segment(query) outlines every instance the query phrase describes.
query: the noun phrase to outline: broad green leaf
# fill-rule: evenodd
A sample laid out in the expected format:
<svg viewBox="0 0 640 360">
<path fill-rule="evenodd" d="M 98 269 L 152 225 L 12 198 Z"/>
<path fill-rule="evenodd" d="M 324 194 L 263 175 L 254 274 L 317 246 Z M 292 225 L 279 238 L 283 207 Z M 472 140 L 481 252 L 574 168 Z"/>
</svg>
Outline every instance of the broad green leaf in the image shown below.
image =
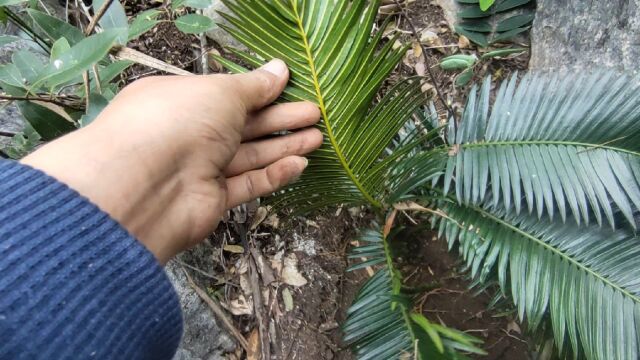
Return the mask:
<svg viewBox="0 0 640 360">
<path fill-rule="evenodd" d="M 472 68 L 469 68 L 456 77 L 455 84 L 456 86 L 461 87 L 465 86 L 466 85 L 472 80 L 474 73 Z"/>
<path fill-rule="evenodd" d="M 482 11 L 486 11 L 494 4 L 495 0 L 479 0 L 479 5 Z"/>
<path fill-rule="evenodd" d="M 172 10 L 176 10 L 183 6 L 184 6 L 184 2 L 187 0 L 171 0 L 171 6 Z"/>
<path fill-rule="evenodd" d="M 490 16 L 492 12 L 486 12 L 482 10 L 481 10 L 479 6 L 471 6 L 465 8 L 458 13 L 458 17 L 465 19 L 484 18 Z"/>
<path fill-rule="evenodd" d="M 528 4 L 532 2 L 532 0 L 506 0 L 496 4 L 495 9 L 496 12 L 502 12 L 516 8 L 520 6 Z"/>
<path fill-rule="evenodd" d="M 486 20 L 483 19 L 479 20 L 468 20 L 460 22 L 455 26 L 472 32 L 489 33 L 493 31 L 492 26 Z"/>
<path fill-rule="evenodd" d="M 534 14 L 523 14 L 519 15 L 516 15 L 503 20 L 498 23 L 496 27 L 496 31 L 500 32 L 511 31 L 517 28 L 519 28 L 529 24 L 532 22 L 535 16 Z"/>
<path fill-rule="evenodd" d="M 71 47 L 69 43 L 65 37 L 59 39 L 52 45 L 50 55 L 50 61 L 52 62 L 59 59 L 65 53 L 70 50 Z"/>
<path fill-rule="evenodd" d="M 119 75 L 130 66 L 134 63 L 130 61 L 121 60 L 112 63 L 100 70 L 99 71 L 100 81 L 104 83 L 110 82 Z"/>
<path fill-rule="evenodd" d="M 463 35 L 473 42 L 482 47 L 487 47 L 489 44 L 489 40 L 487 35 L 483 33 L 468 30 L 456 24 L 455 29 L 458 34 Z"/>
<path fill-rule="evenodd" d="M 469 55 L 455 55 L 444 58 L 440 63 L 440 67 L 444 70 L 455 70 L 466 69 L 474 65 L 477 59 L 475 56 Z"/>
<path fill-rule="evenodd" d="M 25 119 L 45 141 L 49 141 L 66 134 L 76 129 L 76 126 L 57 113 L 43 106 L 30 102 L 21 101 L 17 103 L 22 114 Z"/>
<path fill-rule="evenodd" d="M 161 12 L 155 9 L 151 9 L 141 13 L 136 16 L 132 22 L 129 27 L 129 31 L 128 36 L 129 40 L 133 40 L 150 30 L 161 21 L 157 20 L 157 18 Z"/>
<path fill-rule="evenodd" d="M 91 93 L 89 97 L 89 108 L 87 109 L 86 114 L 81 117 L 80 122 L 80 127 L 85 127 L 94 121 L 109 103 L 107 99 L 101 95 L 96 93 Z"/>
<path fill-rule="evenodd" d="M 4 6 L 13 5 L 19 4 L 28 1 L 26 0 L 0 0 L 0 6 Z"/>
<path fill-rule="evenodd" d="M 527 49 L 523 48 L 510 48 L 508 49 L 500 49 L 489 52 L 481 56 L 481 59 L 486 59 L 500 57 L 508 56 L 508 55 L 521 53 L 527 51 Z"/>
<path fill-rule="evenodd" d="M 99 23 L 100 27 L 106 30 L 109 29 L 114 29 L 120 31 L 120 34 L 117 39 L 117 42 L 122 45 L 126 45 L 128 38 L 129 26 L 127 17 L 124 9 L 119 0 L 114 0 L 109 7 L 104 15 L 100 18 Z M 93 0 L 93 6 L 94 12 L 101 8 L 107 0 Z"/>
<path fill-rule="evenodd" d="M 12 61 L 18 68 L 23 79 L 26 79 L 29 84 L 33 84 L 35 80 L 39 77 L 40 73 L 44 67 L 43 61 L 36 55 L 31 52 L 24 50 L 22 50 L 17 52 L 12 55 Z"/>
<path fill-rule="evenodd" d="M 56 41 L 62 37 L 66 38 L 71 45 L 75 45 L 84 39 L 85 37 L 81 30 L 59 19 L 36 10 L 31 9 L 27 9 L 27 12 L 34 21 L 52 41 Z"/>
<path fill-rule="evenodd" d="M 211 29 L 216 25 L 211 18 L 198 14 L 187 14 L 176 19 L 175 22 L 177 28 L 181 31 L 188 34 L 197 34 L 205 32 Z"/>
<path fill-rule="evenodd" d="M 49 64 L 44 73 L 38 80 L 38 82 L 44 82 L 51 87 L 74 79 L 84 71 L 88 69 L 95 63 L 101 60 L 109 51 L 120 34 L 120 30 L 105 30 L 104 32 L 90 36 L 72 47 L 68 52 L 64 54 L 58 59 Z"/>
<path fill-rule="evenodd" d="M 213 0 L 185 0 L 182 5 L 184 6 L 193 8 L 198 9 L 204 9 L 210 7 L 212 4 Z"/>
<path fill-rule="evenodd" d="M 0 81 L 1 81 L 9 85 L 21 88 L 25 86 L 25 82 L 18 68 L 15 64 L 11 63 L 10 64 L 0 65 Z"/>
<path fill-rule="evenodd" d="M 512 30 L 500 33 L 497 33 L 491 40 L 492 43 L 509 40 L 510 39 L 517 35 L 526 31 L 530 28 L 528 27 L 522 27 L 524 28 L 519 28 Z"/>
<path fill-rule="evenodd" d="M 1 36 L 0 37 L 0 47 L 1 47 L 10 43 L 20 40 L 20 38 L 15 36 L 3 35 Z"/>
</svg>

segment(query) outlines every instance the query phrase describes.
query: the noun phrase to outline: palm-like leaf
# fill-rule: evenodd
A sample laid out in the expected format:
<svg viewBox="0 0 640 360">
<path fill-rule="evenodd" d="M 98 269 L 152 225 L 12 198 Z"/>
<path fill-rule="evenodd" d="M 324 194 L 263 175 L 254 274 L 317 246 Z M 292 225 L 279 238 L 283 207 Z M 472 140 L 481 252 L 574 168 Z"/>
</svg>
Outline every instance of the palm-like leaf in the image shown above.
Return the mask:
<svg viewBox="0 0 640 360">
<path fill-rule="evenodd" d="M 348 317 L 343 326 L 345 341 L 354 348 L 354 352 L 360 360 L 378 359 L 382 360 L 408 358 L 427 360 L 447 359 L 451 360 L 466 359 L 459 351 L 472 352 L 478 354 L 485 353 L 476 347 L 481 341 L 464 333 L 432 323 L 420 314 L 412 313 L 411 299 L 401 293 L 401 276 L 395 268 L 391 260 L 388 239 L 378 230 L 372 230 L 363 233 L 360 238 L 362 245 L 353 249 L 350 258 L 363 259 L 361 263 L 350 267 L 351 271 L 381 264 L 385 264 L 366 283 L 359 292 L 353 304 L 346 313 Z"/>
<path fill-rule="evenodd" d="M 232 25 L 224 28 L 254 52 L 256 56 L 234 51 L 236 55 L 253 66 L 260 66 L 265 59 L 280 58 L 290 66 L 291 81 L 283 96 L 286 101 L 312 101 L 320 107 L 323 120 L 320 126 L 325 135 L 325 145 L 310 157 L 310 165 L 305 174 L 290 190 L 280 195 L 279 200 L 302 209 L 338 203 L 369 203 L 379 208 L 384 201 L 385 185 L 389 180 L 391 159 L 381 165 L 387 147 L 407 120 L 425 102 L 418 80 L 408 80 L 398 84 L 374 107 L 370 107 L 382 84 L 404 54 L 404 48 L 393 49 L 393 40 L 381 46 L 382 31 L 370 37 L 380 1 L 320 0 L 227 0 L 226 3 L 233 14 L 222 14 Z M 246 70 L 231 62 L 221 59 L 224 65 L 233 71 L 241 72 Z"/>
<path fill-rule="evenodd" d="M 562 352 L 564 340 L 568 337 L 575 354 L 583 354 L 589 359 L 637 359 L 640 346 L 640 239 L 630 230 L 621 229 L 615 232 L 594 225 L 581 227 L 576 224 L 564 224 L 558 219 L 554 221 L 542 220 L 525 213 L 518 215 L 508 213 L 501 204 L 495 205 L 488 198 L 485 205 L 464 207 L 448 201 L 442 209 L 448 217 L 440 220 L 439 229 L 452 246 L 456 241 L 473 275 L 483 280 L 490 276 L 496 275 L 503 290 L 509 293 L 517 306 L 520 319 L 527 319 L 530 328 L 535 329 L 546 314 L 550 315 L 557 345 Z"/>
<path fill-rule="evenodd" d="M 616 211 L 620 211 L 632 226 L 636 225 L 632 214 L 640 208 L 640 144 L 637 140 L 640 133 L 640 85 L 637 79 L 608 73 L 597 73 L 592 75 L 572 74 L 560 77 L 553 74 L 526 75 L 517 85 L 517 75 L 503 83 L 499 90 L 492 110 L 488 111 L 491 87 L 488 78 L 477 95 L 477 88 L 473 88 L 460 127 L 450 139 L 456 154 L 449 159 L 445 184 L 446 193 L 454 176 L 457 197 L 460 202 L 475 203 L 482 201 L 489 191 L 496 195 L 493 199 L 494 204 L 501 200 L 508 210 L 513 206 L 517 212 L 526 204 L 530 213 L 535 208 L 539 217 L 545 210 L 551 219 L 557 211 L 564 220 L 569 209 L 578 223 L 585 222 L 594 217 L 600 225 L 603 212 L 610 225 L 614 225 Z"/>
</svg>

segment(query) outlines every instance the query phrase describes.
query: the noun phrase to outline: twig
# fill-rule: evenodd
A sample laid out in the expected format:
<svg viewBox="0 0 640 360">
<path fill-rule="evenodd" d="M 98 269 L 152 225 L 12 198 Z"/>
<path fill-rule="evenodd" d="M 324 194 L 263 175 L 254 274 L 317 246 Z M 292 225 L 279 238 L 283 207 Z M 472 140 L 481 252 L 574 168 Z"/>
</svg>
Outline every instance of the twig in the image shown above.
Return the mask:
<svg viewBox="0 0 640 360">
<path fill-rule="evenodd" d="M 202 73 L 203 75 L 207 75 L 210 73 L 208 63 L 208 51 L 206 50 L 207 44 L 206 34 L 205 33 L 201 33 L 199 37 L 200 37 L 200 47 L 201 59 Z M 199 10 L 198 13 L 201 14 L 203 13 L 203 10 Z"/>
<path fill-rule="evenodd" d="M 455 125 L 456 121 L 456 118 L 452 108 L 449 105 L 445 98 L 441 89 L 436 80 L 431 67 L 430 61 L 427 55 L 427 49 L 421 42 L 418 33 L 417 29 L 411 20 L 405 8 L 401 4 L 398 0 L 394 0 L 396 4 L 400 9 L 402 15 L 406 20 L 411 29 L 414 37 L 422 49 L 422 53 L 429 76 L 433 84 L 439 98 L 443 105 L 447 110 L 450 116 L 453 120 Z"/>
<path fill-rule="evenodd" d="M 0 136 L 7 137 L 12 137 L 14 136 L 18 134 L 16 133 L 6 131 L 0 131 Z"/>
<path fill-rule="evenodd" d="M 102 18 L 114 0 L 106 0 L 96 13 L 85 30 L 85 35 L 89 35 L 92 33 L 100 19 Z"/>
<path fill-rule="evenodd" d="M 253 299 L 254 308 L 260 336 L 261 350 L 261 360 L 267 360 L 271 359 L 270 352 L 270 342 L 268 334 L 268 329 L 269 327 L 263 314 L 264 310 L 262 300 L 261 292 L 259 284 L 257 266 L 254 259 L 250 256 L 248 257 L 250 268 L 250 282 Z"/>
<path fill-rule="evenodd" d="M 85 108 L 89 110 L 90 104 L 90 82 L 89 73 L 90 72 L 86 71 L 82 73 L 83 81 L 83 85 L 85 88 L 86 93 L 85 102 Z"/>
<path fill-rule="evenodd" d="M 155 69 L 177 75 L 193 75 L 193 74 L 185 70 L 179 68 L 135 50 L 133 49 L 121 46 L 115 46 L 111 51 L 112 55 L 121 60 L 128 60 Z"/>
<path fill-rule="evenodd" d="M 0 93 L 0 100 L 13 101 L 35 101 L 46 102 L 55 104 L 59 106 L 76 108 L 77 109 L 81 108 L 81 105 L 79 104 L 77 99 L 69 97 L 64 96 L 60 96 L 56 98 L 40 96 L 33 96 L 29 95 L 21 96 L 13 96 L 5 94 Z"/>
<path fill-rule="evenodd" d="M 195 283 L 184 267 L 181 267 L 190 285 L 202 300 L 206 302 L 209 307 L 214 313 L 223 323 L 247 353 L 249 352 L 249 345 L 247 341 L 231 322 L 226 315 L 220 306 L 203 290 L 195 284 Z"/>
</svg>

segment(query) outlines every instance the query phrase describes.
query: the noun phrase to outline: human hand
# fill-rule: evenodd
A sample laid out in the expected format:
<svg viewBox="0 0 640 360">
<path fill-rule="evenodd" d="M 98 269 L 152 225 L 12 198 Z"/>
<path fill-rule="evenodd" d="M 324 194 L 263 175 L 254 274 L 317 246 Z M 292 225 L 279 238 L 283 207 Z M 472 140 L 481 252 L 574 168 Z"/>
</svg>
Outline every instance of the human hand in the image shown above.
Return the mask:
<svg viewBox="0 0 640 360">
<path fill-rule="evenodd" d="M 26 164 L 41 170 L 65 183 L 92 201 L 118 221 L 142 242 L 163 264 L 178 253 L 198 243 L 217 227 L 226 210 L 261 196 L 268 195 L 300 176 L 307 164 L 306 159 L 301 156 L 318 148 L 322 142 L 322 132 L 313 128 L 264 140 L 260 138 L 282 130 L 302 129 L 318 122 L 320 113 L 316 105 L 309 103 L 292 103 L 269 106 L 283 91 L 290 75 L 283 61 L 276 60 L 249 74 L 175 77 L 153 77 L 140 80 L 123 89 L 112 102 L 91 125 L 48 144 L 21 161 Z"/>
</svg>

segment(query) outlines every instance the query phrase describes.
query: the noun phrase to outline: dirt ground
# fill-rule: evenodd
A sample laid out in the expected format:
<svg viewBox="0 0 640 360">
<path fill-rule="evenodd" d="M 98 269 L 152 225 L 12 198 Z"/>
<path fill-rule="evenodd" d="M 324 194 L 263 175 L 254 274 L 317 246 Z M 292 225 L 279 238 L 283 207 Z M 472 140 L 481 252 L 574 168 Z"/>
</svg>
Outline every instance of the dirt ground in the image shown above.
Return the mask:
<svg viewBox="0 0 640 360">
<path fill-rule="evenodd" d="M 199 251 L 208 255 L 184 257 L 196 281 L 233 314 L 233 324 L 247 339 L 253 351 L 260 352 L 260 339 L 268 339 L 271 345 L 266 347 L 274 359 L 353 359 L 352 354 L 344 346 L 339 325 L 345 320 L 346 310 L 368 275 L 365 271 L 344 273 L 349 264 L 346 256 L 357 229 L 369 226 L 372 218 L 360 209 L 339 208 L 304 217 L 281 214 L 265 218 L 255 205 L 231 214 L 231 222 L 225 223 Z M 470 284 L 455 252 L 449 252 L 444 241 L 435 239 L 433 234 L 423 232 L 406 235 L 407 242 L 397 244 L 400 254 L 399 264 L 408 284 L 414 286 L 431 285 L 416 294 L 416 305 L 429 319 L 467 332 L 482 339 L 488 355 L 480 358 L 489 360 L 530 358 L 530 348 L 509 307 L 488 308 L 495 291 L 489 290 L 478 294 L 468 289 Z M 429 80 L 433 97 L 438 86 L 455 109 L 461 109 L 467 89 L 453 87 L 456 74 L 442 71 L 437 65 L 443 57 L 457 53 L 479 53 L 477 48 L 463 43 L 450 29 L 439 6 L 427 0 L 411 2 L 408 11 L 411 21 L 420 33 L 429 31 L 437 35 L 436 43 L 428 46 L 426 64 L 418 48 L 408 55 L 390 80 L 417 74 L 427 76 L 426 67 L 432 68 L 434 77 Z M 133 48 L 190 71 L 194 71 L 201 41 L 195 37 L 182 34 L 170 23 L 164 23 L 132 44 Z M 515 71 L 527 69 L 528 54 L 512 58 L 485 62 L 476 69 L 474 79 L 478 80 L 489 74 L 498 79 L 504 78 Z M 400 40 L 405 43 L 414 41 L 408 21 L 396 15 L 393 26 L 403 34 Z M 134 66 L 127 74 L 127 81 L 158 73 Z M 145 2 L 129 0 L 125 3 L 130 14 L 147 9 Z M 289 282 L 283 280 L 287 260 L 292 255 L 297 262 Z M 228 355 L 229 359 L 248 358 L 239 347 L 237 352 Z M 258 270 L 258 277 L 251 266 L 259 268 L 265 264 L 273 279 Z M 256 295 L 261 297 L 260 306 L 250 302 Z M 244 253 L 245 248 L 255 249 L 253 254 Z M 439 109 L 444 117 L 444 110 L 440 104 Z"/>
</svg>

